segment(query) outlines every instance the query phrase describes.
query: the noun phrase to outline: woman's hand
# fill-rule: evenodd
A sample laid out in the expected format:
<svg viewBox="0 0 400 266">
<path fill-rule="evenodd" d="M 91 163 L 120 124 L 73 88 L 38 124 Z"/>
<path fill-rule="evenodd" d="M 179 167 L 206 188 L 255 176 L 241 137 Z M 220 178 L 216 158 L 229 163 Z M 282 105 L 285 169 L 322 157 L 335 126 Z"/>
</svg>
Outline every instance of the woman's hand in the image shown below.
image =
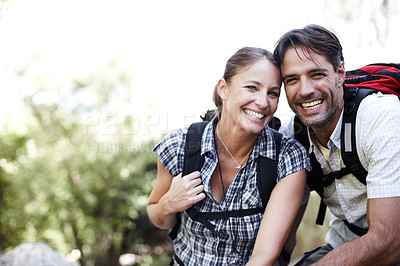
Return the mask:
<svg viewBox="0 0 400 266">
<path fill-rule="evenodd" d="M 178 176 L 174 177 L 166 170 L 158 159 L 158 171 L 156 183 L 149 198 L 147 209 L 149 217 L 153 224 L 162 229 L 168 229 L 173 227 L 176 223 L 176 213 L 183 211 L 205 198 L 200 172 L 197 171 L 189 174 L 183 177 L 182 178 L 180 173 Z"/>
<path fill-rule="evenodd" d="M 205 195 L 203 191 L 203 187 L 200 172 L 196 171 L 182 177 L 180 174 L 172 179 L 171 185 L 167 193 L 163 197 L 170 212 L 174 212 L 175 213 L 183 211 L 187 209 L 196 203 L 204 199 Z"/>
</svg>

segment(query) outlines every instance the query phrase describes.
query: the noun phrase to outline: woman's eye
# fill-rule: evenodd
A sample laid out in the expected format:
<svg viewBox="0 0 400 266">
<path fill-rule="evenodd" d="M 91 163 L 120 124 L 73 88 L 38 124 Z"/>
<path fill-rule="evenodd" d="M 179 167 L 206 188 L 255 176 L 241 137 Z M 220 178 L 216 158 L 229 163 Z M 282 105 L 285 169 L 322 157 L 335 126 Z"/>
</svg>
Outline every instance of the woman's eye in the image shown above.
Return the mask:
<svg viewBox="0 0 400 266">
<path fill-rule="evenodd" d="M 269 91 L 268 93 L 270 96 L 279 98 L 280 95 L 281 94 L 275 91 Z"/>
<path fill-rule="evenodd" d="M 250 90 L 257 90 L 257 87 L 255 86 L 246 86 L 246 88 L 248 88 Z"/>
</svg>

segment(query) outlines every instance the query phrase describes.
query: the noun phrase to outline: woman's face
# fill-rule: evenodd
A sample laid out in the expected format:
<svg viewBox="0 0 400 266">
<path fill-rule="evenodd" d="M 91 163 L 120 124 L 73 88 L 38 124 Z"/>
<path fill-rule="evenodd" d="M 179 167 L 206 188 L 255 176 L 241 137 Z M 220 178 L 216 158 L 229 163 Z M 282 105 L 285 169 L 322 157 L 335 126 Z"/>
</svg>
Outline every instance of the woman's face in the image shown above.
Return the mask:
<svg viewBox="0 0 400 266">
<path fill-rule="evenodd" d="M 266 59 L 263 58 L 244 68 L 232 78 L 229 84 L 222 78 L 218 84 L 218 91 L 220 96 L 223 101 L 223 108 L 222 119 L 227 118 L 229 130 L 240 129 L 252 134 L 257 134 L 267 125 L 277 108 L 280 94 L 281 82 L 281 76 L 278 68 Z"/>
</svg>

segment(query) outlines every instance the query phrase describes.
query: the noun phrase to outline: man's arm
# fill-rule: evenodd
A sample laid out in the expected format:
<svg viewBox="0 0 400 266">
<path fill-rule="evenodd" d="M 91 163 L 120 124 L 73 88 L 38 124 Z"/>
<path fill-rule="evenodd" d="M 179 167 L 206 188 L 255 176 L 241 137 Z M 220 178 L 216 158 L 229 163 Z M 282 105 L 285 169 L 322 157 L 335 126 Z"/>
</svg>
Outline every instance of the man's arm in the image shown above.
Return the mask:
<svg viewBox="0 0 400 266">
<path fill-rule="evenodd" d="M 385 198 L 369 199 L 367 205 L 367 213 L 369 228 L 368 233 L 361 237 L 340 246 L 329 253 L 323 258 L 312 265 L 383 265 L 392 265 L 400 262 L 400 197 L 393 197 L 389 198 Z"/>
</svg>

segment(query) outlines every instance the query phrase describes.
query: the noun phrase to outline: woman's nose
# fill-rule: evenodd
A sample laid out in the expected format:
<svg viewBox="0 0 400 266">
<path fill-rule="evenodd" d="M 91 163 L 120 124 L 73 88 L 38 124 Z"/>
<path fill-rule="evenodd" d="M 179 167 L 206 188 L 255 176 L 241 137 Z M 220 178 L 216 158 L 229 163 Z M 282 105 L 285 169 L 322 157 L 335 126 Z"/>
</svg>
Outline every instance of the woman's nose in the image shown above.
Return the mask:
<svg viewBox="0 0 400 266">
<path fill-rule="evenodd" d="M 257 106 L 261 109 L 265 109 L 268 105 L 268 100 L 267 93 L 265 92 L 261 92 L 257 97 L 256 101 L 255 102 Z"/>
</svg>

